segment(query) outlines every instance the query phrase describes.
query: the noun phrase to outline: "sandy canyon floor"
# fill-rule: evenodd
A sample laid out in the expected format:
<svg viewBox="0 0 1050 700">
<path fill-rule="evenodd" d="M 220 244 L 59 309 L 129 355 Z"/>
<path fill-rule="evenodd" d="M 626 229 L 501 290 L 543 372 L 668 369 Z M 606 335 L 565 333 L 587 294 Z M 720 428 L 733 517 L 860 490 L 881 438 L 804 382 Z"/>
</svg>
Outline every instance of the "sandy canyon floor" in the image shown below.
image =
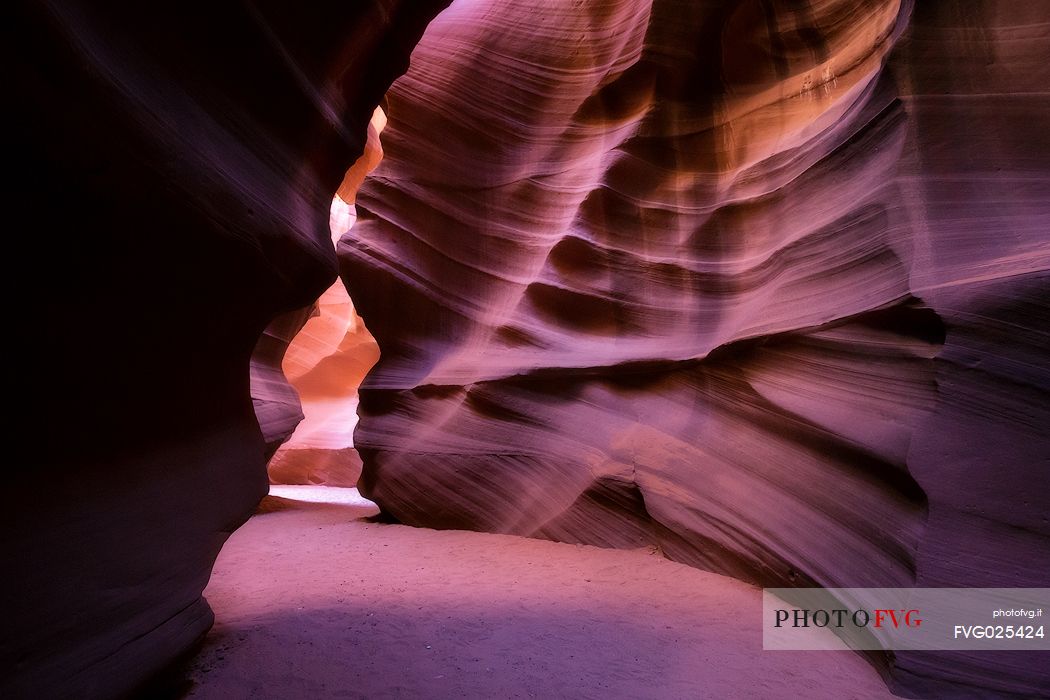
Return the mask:
<svg viewBox="0 0 1050 700">
<path fill-rule="evenodd" d="M 761 590 L 739 581 L 676 564 L 646 550 L 620 551 L 473 532 L 429 530 L 367 521 L 379 511 L 354 490 L 317 487 L 274 487 L 257 515 L 233 535 L 222 551 L 205 594 L 218 620 L 189 671 L 188 699 L 284 698 L 891 698 L 876 670 L 852 652 L 763 652 L 760 632 Z"/>
</svg>

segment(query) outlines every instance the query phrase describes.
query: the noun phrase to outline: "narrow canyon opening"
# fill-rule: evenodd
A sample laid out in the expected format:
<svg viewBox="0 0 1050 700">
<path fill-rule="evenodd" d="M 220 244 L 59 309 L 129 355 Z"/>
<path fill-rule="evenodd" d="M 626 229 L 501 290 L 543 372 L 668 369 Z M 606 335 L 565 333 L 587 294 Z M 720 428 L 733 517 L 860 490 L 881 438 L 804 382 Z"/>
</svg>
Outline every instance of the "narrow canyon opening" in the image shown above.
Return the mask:
<svg viewBox="0 0 1050 700">
<path fill-rule="evenodd" d="M 358 417 L 358 388 L 379 357 L 379 347 L 356 310 L 342 279 L 338 278 L 311 306 L 277 318 L 265 331 L 252 358 L 252 393 L 261 427 L 269 448 L 268 474 L 271 485 L 314 485 L 344 488 L 356 488 L 361 472 L 361 460 L 352 440 Z M 332 200 L 329 223 L 333 248 L 350 232 L 357 218 L 356 195 L 367 175 L 377 167 L 383 156 L 381 135 L 388 119 L 382 105 L 376 107 L 367 127 L 367 138 L 362 155 L 348 168 Z"/>
</svg>

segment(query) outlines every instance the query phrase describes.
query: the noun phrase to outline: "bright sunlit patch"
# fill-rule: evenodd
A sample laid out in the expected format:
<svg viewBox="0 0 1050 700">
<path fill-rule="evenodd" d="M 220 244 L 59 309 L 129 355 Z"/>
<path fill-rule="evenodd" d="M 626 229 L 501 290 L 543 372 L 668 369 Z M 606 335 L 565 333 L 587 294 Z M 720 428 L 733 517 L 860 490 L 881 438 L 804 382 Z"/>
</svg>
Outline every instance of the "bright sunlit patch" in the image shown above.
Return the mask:
<svg viewBox="0 0 1050 700">
<path fill-rule="evenodd" d="M 387 117 L 381 107 L 376 107 L 369 123 L 367 139 L 363 153 L 347 171 L 342 182 L 332 202 L 329 222 L 333 243 L 338 244 L 339 239 L 352 228 L 356 218 L 356 195 L 366 176 L 375 169 L 382 160 L 383 152 L 380 136 L 387 123 Z"/>
<path fill-rule="evenodd" d="M 356 220 L 356 207 L 352 204 L 346 202 L 337 195 L 332 200 L 329 223 L 333 244 L 338 244 L 340 238 L 353 227 Z"/>
<path fill-rule="evenodd" d="M 376 507 L 376 504 L 361 496 L 357 488 L 347 488 L 307 485 L 270 485 L 269 495 L 294 500 L 315 503 L 324 503 L 370 507 Z"/>
</svg>

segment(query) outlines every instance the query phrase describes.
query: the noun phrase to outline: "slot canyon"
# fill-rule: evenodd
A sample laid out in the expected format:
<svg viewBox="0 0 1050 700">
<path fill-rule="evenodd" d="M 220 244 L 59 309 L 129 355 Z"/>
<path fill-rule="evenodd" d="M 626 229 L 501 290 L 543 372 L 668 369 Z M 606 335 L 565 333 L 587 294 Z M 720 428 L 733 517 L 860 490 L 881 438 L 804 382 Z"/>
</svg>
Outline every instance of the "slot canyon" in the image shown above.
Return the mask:
<svg viewBox="0 0 1050 700">
<path fill-rule="evenodd" d="M 27 305 L 12 364 L 25 389 L 13 437 L 28 437 L 27 463 L 12 459 L 3 532 L 7 621 L 0 649 L 0 698 L 512 698 L 1050 698 L 1050 646 L 855 649 L 828 631 L 828 651 L 776 651 L 763 648 L 763 589 L 856 589 L 855 605 L 873 611 L 883 589 L 1050 589 L 1050 0 L 390 0 L 110 5 L 61 0 L 16 1 L 10 39 L 13 259 Z"/>
</svg>

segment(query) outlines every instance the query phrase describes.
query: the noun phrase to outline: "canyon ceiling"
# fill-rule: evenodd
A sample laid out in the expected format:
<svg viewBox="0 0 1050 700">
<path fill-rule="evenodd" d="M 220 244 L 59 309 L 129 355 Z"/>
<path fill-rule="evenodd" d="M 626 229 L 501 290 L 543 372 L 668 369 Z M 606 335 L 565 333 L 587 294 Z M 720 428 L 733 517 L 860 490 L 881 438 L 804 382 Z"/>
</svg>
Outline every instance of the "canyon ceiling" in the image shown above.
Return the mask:
<svg viewBox="0 0 1050 700">
<path fill-rule="evenodd" d="M 15 209 L 30 289 L 14 363 L 27 384 L 30 463 L 13 466 L 3 539 L 12 570 L 2 589 L 15 604 L 0 651 L 4 696 L 131 693 L 191 648 L 213 621 L 202 593 L 218 550 L 267 492 L 266 464 L 303 415 L 280 364 L 298 381 L 320 366 L 358 380 L 375 359 L 372 347 L 342 334 L 360 315 L 379 344 L 379 362 L 363 377 L 354 442 L 362 464 L 315 480 L 353 481 L 393 519 L 416 526 L 472 529 L 615 547 L 655 546 L 669 558 L 764 585 L 851 587 L 1045 587 L 1050 566 L 1050 60 L 1050 2 L 584 0 L 420 2 L 377 0 L 365 3 L 257 3 L 201 9 L 169 4 L 111 11 L 70 2 L 19 3 L 12 49 Z M 1048 679 L 1036 656 L 938 652 L 874 658 L 899 694 L 1034 694 Z M 355 161 L 342 193 L 357 205 L 356 223 L 331 246 L 330 201 Z M 293 345 L 310 316 L 344 323 L 318 355 Z M 310 460 L 346 450 L 345 435 L 312 433 Z M 338 274 L 354 302 L 325 293 Z M 302 402 L 328 400 L 316 382 Z"/>
</svg>

